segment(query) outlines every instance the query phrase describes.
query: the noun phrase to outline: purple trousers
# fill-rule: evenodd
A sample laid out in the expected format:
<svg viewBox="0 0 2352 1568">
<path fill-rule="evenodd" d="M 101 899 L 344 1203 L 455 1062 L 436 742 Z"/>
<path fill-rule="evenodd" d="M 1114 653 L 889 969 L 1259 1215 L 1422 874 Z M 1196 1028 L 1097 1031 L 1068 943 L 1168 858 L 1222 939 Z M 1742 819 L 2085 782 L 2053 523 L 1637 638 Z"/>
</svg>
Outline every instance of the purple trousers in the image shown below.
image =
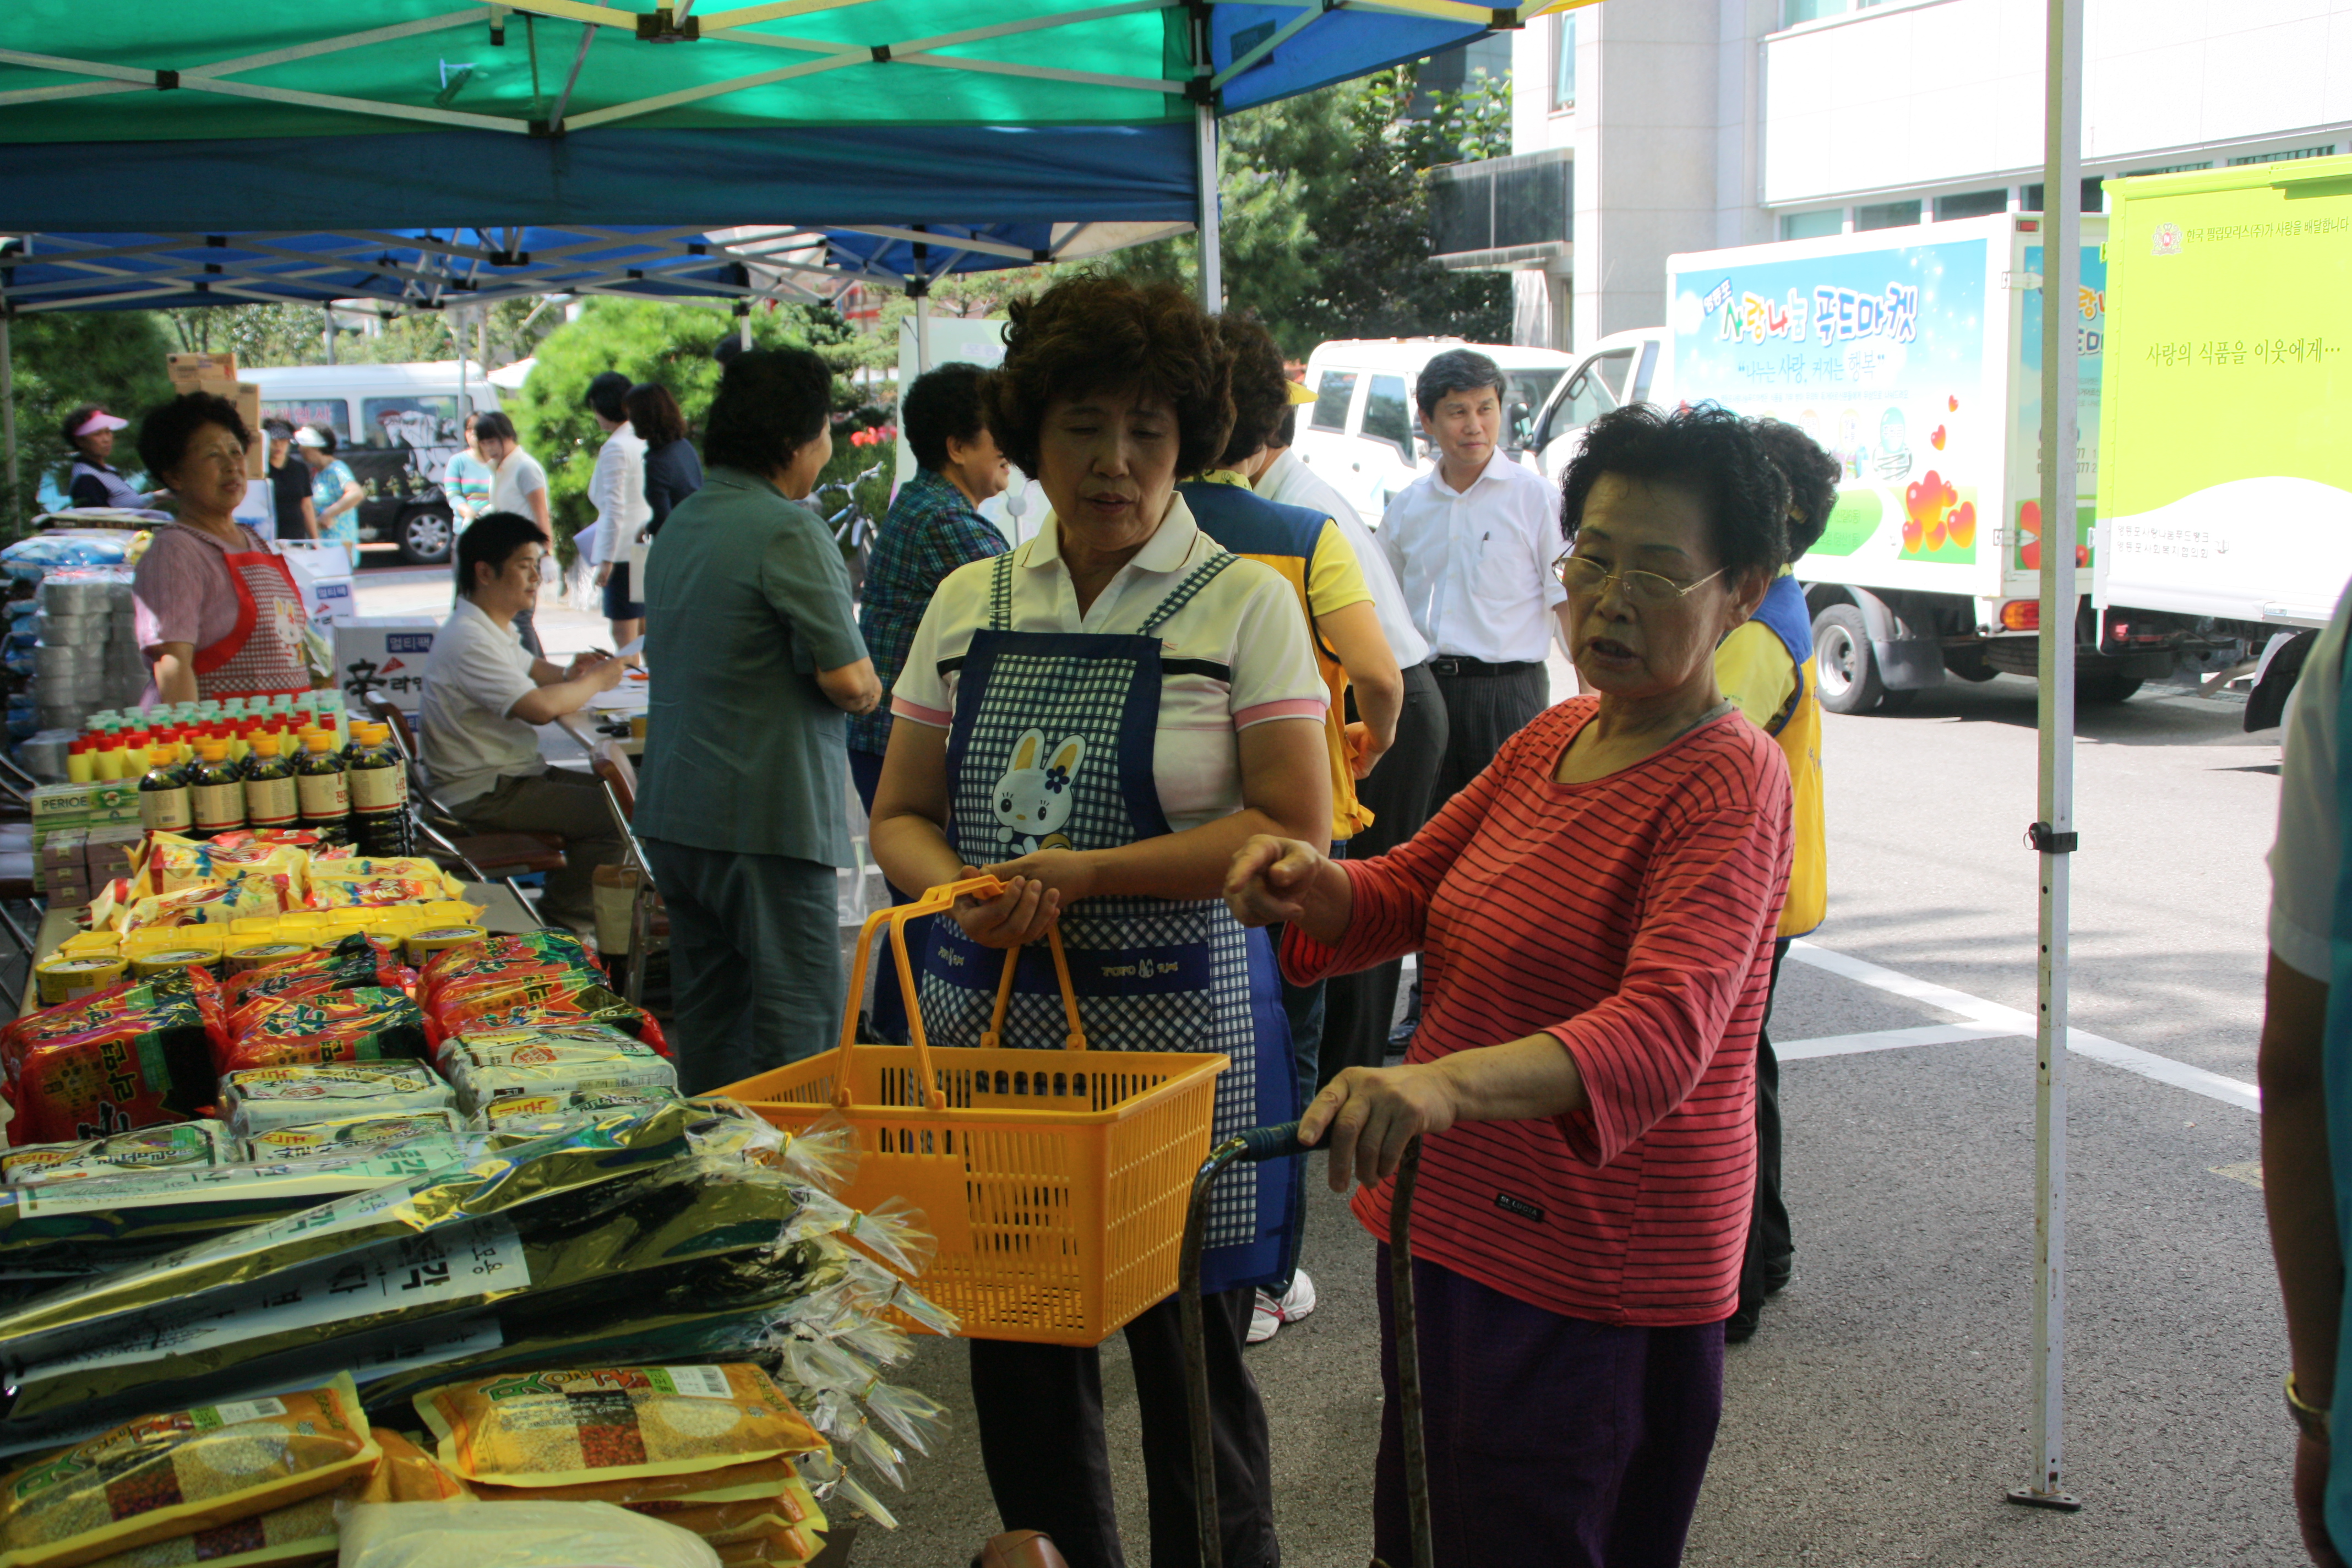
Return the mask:
<svg viewBox="0 0 2352 1568">
<path fill-rule="evenodd" d="M 1414 1260 L 1413 1279 L 1418 1319 L 1435 1568 L 1670 1568 L 1679 1563 L 1717 1427 L 1722 1400 L 1722 1323 L 1662 1329 L 1611 1325 L 1569 1318 L 1522 1302 L 1429 1261 Z M 1375 1490 L 1375 1554 L 1392 1568 L 1412 1568 L 1395 1362 L 1389 1247 L 1381 1246 L 1378 1263 L 1384 1400 Z"/>
</svg>

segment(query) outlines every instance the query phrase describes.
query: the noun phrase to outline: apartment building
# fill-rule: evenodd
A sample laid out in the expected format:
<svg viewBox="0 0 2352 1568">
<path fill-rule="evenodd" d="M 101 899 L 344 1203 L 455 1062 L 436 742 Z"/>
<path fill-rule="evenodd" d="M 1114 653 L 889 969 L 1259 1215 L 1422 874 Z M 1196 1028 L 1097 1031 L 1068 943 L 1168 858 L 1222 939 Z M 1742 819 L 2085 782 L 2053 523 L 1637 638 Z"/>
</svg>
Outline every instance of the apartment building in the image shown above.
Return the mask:
<svg viewBox="0 0 2352 1568">
<path fill-rule="evenodd" d="M 1444 170 L 1432 221 L 1446 265 L 1513 271 L 1519 342 L 1575 349 L 1610 332 L 1663 321 L 1664 260 L 1670 253 L 1851 230 L 1897 227 L 2041 205 L 2043 0 L 1612 0 L 1535 22 L 1513 34 L 1514 154 Z M 2098 208 L 2098 180 L 2110 175 L 2301 158 L 2352 150 L 2352 0 L 2086 0 L 2083 123 L 2086 208 Z"/>
</svg>

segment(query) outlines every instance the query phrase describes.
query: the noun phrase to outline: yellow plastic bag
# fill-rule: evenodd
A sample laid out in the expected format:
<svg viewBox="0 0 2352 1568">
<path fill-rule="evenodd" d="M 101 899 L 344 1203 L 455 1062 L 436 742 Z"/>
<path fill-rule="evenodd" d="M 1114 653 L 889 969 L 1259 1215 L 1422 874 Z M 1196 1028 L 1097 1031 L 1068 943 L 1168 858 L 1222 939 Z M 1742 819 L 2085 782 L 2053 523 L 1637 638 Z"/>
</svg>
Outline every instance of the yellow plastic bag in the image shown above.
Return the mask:
<svg viewBox="0 0 2352 1568">
<path fill-rule="evenodd" d="M 432 1390 L 416 1397 L 415 1405 L 436 1439 L 440 1462 L 467 1479 L 530 1487 L 561 1487 L 581 1481 L 688 1473 L 817 1449 L 824 1442 L 760 1366 L 731 1364 L 553 1370 L 513 1374 Z"/>
<path fill-rule="evenodd" d="M 138 1547 L 284 1508 L 373 1469 L 381 1452 L 365 1424 L 352 1376 L 346 1372 L 320 1389 L 148 1416 L 34 1461 L 0 1479 L 0 1568 L 72 1568 Z"/>
</svg>

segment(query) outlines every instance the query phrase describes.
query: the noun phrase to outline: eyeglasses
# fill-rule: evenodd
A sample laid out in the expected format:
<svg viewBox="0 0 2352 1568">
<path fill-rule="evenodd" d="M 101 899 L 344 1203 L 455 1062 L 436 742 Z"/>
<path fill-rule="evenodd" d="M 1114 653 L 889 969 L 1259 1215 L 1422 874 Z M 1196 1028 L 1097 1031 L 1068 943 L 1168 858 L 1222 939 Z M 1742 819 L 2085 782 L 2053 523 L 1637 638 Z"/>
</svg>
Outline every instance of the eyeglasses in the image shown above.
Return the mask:
<svg viewBox="0 0 2352 1568">
<path fill-rule="evenodd" d="M 1635 605 L 1659 605 L 1680 599 L 1724 574 L 1721 569 L 1686 585 L 1658 574 L 1635 569 L 1612 573 L 1591 559 L 1570 552 L 1560 556 L 1553 564 L 1562 584 L 1572 594 L 1600 594 L 1612 581 L 1619 584 L 1627 601 Z"/>
</svg>

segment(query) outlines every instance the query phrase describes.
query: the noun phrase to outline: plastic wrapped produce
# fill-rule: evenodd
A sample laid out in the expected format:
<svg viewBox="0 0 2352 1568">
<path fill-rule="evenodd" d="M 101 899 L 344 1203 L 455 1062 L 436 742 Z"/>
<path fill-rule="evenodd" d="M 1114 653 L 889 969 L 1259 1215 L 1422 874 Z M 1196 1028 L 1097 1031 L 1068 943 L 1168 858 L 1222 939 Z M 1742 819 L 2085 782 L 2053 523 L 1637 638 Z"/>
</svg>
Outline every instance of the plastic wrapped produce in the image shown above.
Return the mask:
<svg viewBox="0 0 2352 1568">
<path fill-rule="evenodd" d="M 9 1345 L 14 1398 L 0 1418 L 0 1443 L 17 1446 L 72 1434 L 132 1403 L 149 1406 L 264 1386 L 271 1365 L 299 1365 L 331 1343 L 341 1356 L 373 1334 L 406 1341 L 457 1315 L 530 1308 L 543 1333 L 604 1301 L 629 1311 L 678 1290 L 677 1310 L 709 1312 L 740 1264 L 775 1252 L 798 1194 L 771 1172 L 690 1157 L 685 1110 L 676 1107 L 647 1117 L 601 1119 L 593 1126 L 459 1163 L 60 1289 L 0 1316 L 0 1342 Z M 783 1248 L 781 1265 L 795 1285 L 819 1279 L 819 1248 Z"/>
<path fill-rule="evenodd" d="M 585 1043 L 577 1030 L 567 1042 L 544 1042 L 532 1032 L 509 1030 L 454 1037 L 439 1054 L 439 1064 L 457 1093 L 459 1110 L 470 1117 L 480 1117 L 496 1101 L 512 1098 L 551 1099 L 560 1102 L 541 1111 L 575 1109 L 565 1101 L 576 1091 L 647 1088 L 676 1091 L 676 1068 L 668 1059 L 618 1030 L 599 1030 L 606 1037 L 597 1044 Z"/>
<path fill-rule="evenodd" d="M 16 1469 L 0 1481 L 0 1560 L 13 1568 L 69 1568 L 138 1546 L 247 1518 L 314 1496 L 372 1470 L 379 1457 L 348 1373 L 323 1386 L 294 1394 L 151 1415 Z"/>
<path fill-rule="evenodd" d="M 382 1061 L 363 1063 L 339 1063 L 237 1069 L 222 1079 L 220 1108 L 236 1137 L 247 1138 L 278 1128 L 322 1120 L 338 1120 L 353 1113 L 396 1113 L 451 1108 L 457 1104 L 453 1089 L 421 1061 Z"/>
<path fill-rule="evenodd" d="M 288 961 L 231 975 L 223 986 L 225 1005 L 233 1013 L 253 998 L 292 991 L 311 981 L 324 981 L 328 989 L 372 986 L 403 990 L 415 980 L 414 973 L 399 961 L 398 951 L 388 940 L 356 932 L 334 943 Z"/>
<path fill-rule="evenodd" d="M 450 1163 L 447 1154 L 408 1143 L 346 1161 L 261 1166 L 240 1164 L 152 1171 L 0 1191 L 0 1282 L 30 1279 L 86 1277 L 140 1262 L 170 1249 L 307 1210 L 335 1198 L 419 1176 Z"/>
<path fill-rule="evenodd" d="M 296 1163 L 334 1158 L 420 1140 L 436 1140 L 451 1159 L 457 1155 L 457 1135 L 465 1129 L 455 1112 L 446 1108 L 402 1112 L 385 1112 L 285 1126 L 260 1131 L 240 1142 L 242 1159 L 252 1163 Z"/>
<path fill-rule="evenodd" d="M 202 1169 L 233 1162 L 236 1157 L 236 1142 L 221 1123 L 208 1119 L 151 1127 L 78 1142 L 30 1146 L 0 1153 L 0 1186 L 30 1186 L 153 1170 Z"/>
<path fill-rule="evenodd" d="M 455 1563 L 495 1563 L 499 1568 L 719 1568 L 717 1551 L 694 1535 L 667 1523 L 604 1503 L 543 1502 L 493 1504 L 460 1500 L 438 1504 L 356 1504 L 343 1513 L 341 1568 L 446 1568 Z"/>
<path fill-rule="evenodd" d="M 191 1119 L 214 1099 L 214 1055 L 228 1044 L 218 984 L 203 970 L 192 968 L 117 985 L 70 1004 L 18 1019 L 0 1031 L 0 1069 L 5 1072 L 5 1093 L 16 1112 L 7 1130 L 16 1145 L 79 1141 L 162 1122 Z"/>
<path fill-rule="evenodd" d="M 222 1076 L 245 1068 L 424 1058 L 426 1054 L 425 1023 L 416 1005 L 400 991 L 376 987 L 359 988 L 278 999 L 270 1005 L 249 1004 L 230 1043 L 216 1064 Z"/>
<path fill-rule="evenodd" d="M 804 1453 L 824 1447 L 824 1440 L 756 1363 L 560 1369 L 443 1387 L 415 1400 L 417 1412 L 436 1437 L 440 1463 L 470 1481 L 559 1488 L 583 1480 L 699 1473 L 719 1467 Z"/>
<path fill-rule="evenodd" d="M 323 1493 L 287 1506 L 159 1541 L 96 1560 L 89 1568 L 266 1568 L 271 1564 L 308 1563 L 331 1557 L 339 1542 L 335 1513 L 339 1494 L 352 1489 L 348 1481 L 334 1493 Z"/>
<path fill-rule="evenodd" d="M 427 995 L 425 1016 L 436 1041 L 455 1036 L 519 1028 L 572 1028 L 604 1025 L 620 1029 L 665 1056 L 670 1054 L 660 1026 L 649 1013 L 597 984 L 583 984 L 566 978 L 548 978 L 457 997 Z"/>
</svg>

